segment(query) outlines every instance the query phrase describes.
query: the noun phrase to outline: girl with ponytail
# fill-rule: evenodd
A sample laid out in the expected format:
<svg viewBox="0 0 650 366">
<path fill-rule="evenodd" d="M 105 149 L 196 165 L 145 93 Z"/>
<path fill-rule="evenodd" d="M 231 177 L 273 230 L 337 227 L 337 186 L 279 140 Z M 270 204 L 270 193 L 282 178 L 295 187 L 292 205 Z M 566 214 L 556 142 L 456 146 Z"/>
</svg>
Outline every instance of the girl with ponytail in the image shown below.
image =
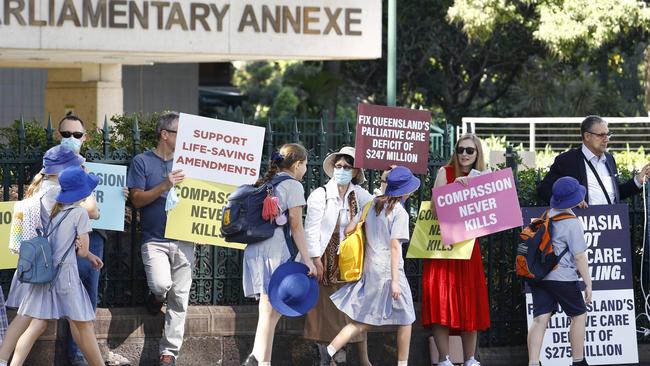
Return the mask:
<svg viewBox="0 0 650 366">
<path fill-rule="evenodd" d="M 272 273 L 283 263 L 291 258 L 282 227 L 278 227 L 272 237 L 261 242 L 246 246 L 244 253 L 243 278 L 244 296 L 259 299 L 259 315 L 253 349 L 242 365 L 270 365 L 275 328 L 282 315 L 272 307 L 268 295 L 268 286 Z M 306 203 L 302 184 L 300 183 L 307 169 L 307 150 L 300 144 L 293 143 L 283 145 L 280 149 L 272 154 L 268 170 L 264 176 L 256 182 L 254 186 L 259 186 L 271 180 L 278 175 L 289 175 L 292 179 L 287 179 L 275 186 L 274 193 L 278 200 L 279 211 L 288 213 L 288 224 L 291 229 L 291 236 L 299 251 L 300 256 L 309 269 L 311 277 L 316 274 L 316 268 L 308 255 L 302 219 L 303 209 Z"/>
</svg>

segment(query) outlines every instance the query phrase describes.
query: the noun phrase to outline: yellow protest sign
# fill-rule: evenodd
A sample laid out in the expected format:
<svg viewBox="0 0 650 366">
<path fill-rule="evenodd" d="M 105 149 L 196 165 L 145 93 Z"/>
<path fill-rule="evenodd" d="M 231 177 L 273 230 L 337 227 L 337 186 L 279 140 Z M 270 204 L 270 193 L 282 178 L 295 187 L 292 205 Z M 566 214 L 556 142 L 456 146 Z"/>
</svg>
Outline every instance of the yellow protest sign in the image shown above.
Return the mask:
<svg viewBox="0 0 650 366">
<path fill-rule="evenodd" d="M 200 244 L 208 244 L 239 249 L 245 249 L 245 244 L 226 242 L 220 233 L 222 210 L 226 204 L 228 196 L 238 187 L 196 179 L 187 178 L 175 188 L 179 198 L 178 204 L 168 213 L 165 237 L 171 239 L 183 240 Z"/>
<path fill-rule="evenodd" d="M 438 220 L 434 218 L 430 208 L 431 201 L 422 201 L 417 220 L 406 256 L 408 258 L 443 259 L 452 259 L 465 260 L 470 259 L 474 244 L 474 239 L 469 240 L 448 246 L 444 246 L 442 242 L 441 237 Z"/>
<path fill-rule="evenodd" d="M 10 252 L 8 247 L 10 234 L 10 231 L 13 213 L 13 209 L 15 202 L 0 202 L 0 269 L 15 269 L 17 265 L 18 256 Z"/>
</svg>

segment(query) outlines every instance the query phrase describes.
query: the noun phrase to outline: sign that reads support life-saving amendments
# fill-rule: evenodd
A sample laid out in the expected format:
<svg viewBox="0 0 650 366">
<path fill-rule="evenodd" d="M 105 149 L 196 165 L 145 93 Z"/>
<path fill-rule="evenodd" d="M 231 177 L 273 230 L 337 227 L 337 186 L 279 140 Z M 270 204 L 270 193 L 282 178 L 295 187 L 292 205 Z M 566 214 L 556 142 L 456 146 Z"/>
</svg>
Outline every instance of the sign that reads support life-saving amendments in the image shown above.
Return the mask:
<svg viewBox="0 0 650 366">
<path fill-rule="evenodd" d="M 483 236 L 516 227 L 522 226 L 522 218 L 515 183 L 511 169 L 509 168 L 471 178 L 467 187 L 457 182 L 432 189 L 432 195 L 441 228 L 442 242 L 447 245 Z"/>
<path fill-rule="evenodd" d="M 179 120 L 175 150 L 173 170 L 182 169 L 187 177 L 236 186 L 253 183 L 258 179 L 261 160 L 265 129 L 260 127 L 231 122 L 181 113 Z"/>
<path fill-rule="evenodd" d="M 405 166 L 417 174 L 425 174 L 427 169 L 429 146 L 429 135 L 431 116 L 429 111 L 364 104 L 358 104 L 358 110 L 355 146 L 355 167 L 362 168 L 386 170 L 392 165 Z"/>
<path fill-rule="evenodd" d="M 86 163 L 84 164 L 91 174 L 95 175 L 99 178 L 99 182 L 95 191 L 95 195 L 100 213 L 99 219 L 91 220 L 92 228 L 119 231 L 124 231 L 124 224 L 125 200 L 123 188 L 126 187 L 126 167 L 118 165 L 93 163 Z"/>
<path fill-rule="evenodd" d="M 18 261 L 18 255 L 11 253 L 9 249 L 10 230 L 11 228 L 13 214 L 13 210 L 15 202 L 0 202 L 0 270 L 5 269 L 15 269 Z"/>
<path fill-rule="evenodd" d="M 245 244 L 226 242 L 220 234 L 221 223 L 223 208 L 227 203 L 228 196 L 238 187 L 189 178 L 187 178 L 175 187 L 179 198 L 178 204 L 168 213 L 165 237 L 171 239 L 175 239 L 204 244 L 209 244 L 240 249 L 245 249 Z"/>
<path fill-rule="evenodd" d="M 585 356 L 590 365 L 633 364 L 638 363 L 638 355 L 631 251 L 628 206 L 624 204 L 615 205 L 596 205 L 574 210 L 583 227 L 587 248 L 586 252 L 592 283 L 592 302 L 587 305 L 585 344 L 584 348 Z M 571 362 L 571 349 L 569 339 L 570 318 L 561 310 L 551 318 L 544 338 L 541 353 L 541 363 L 545 366 L 565 366 Z M 534 207 L 522 209 L 525 222 L 529 223 L 533 218 L 540 217 L 547 208 Z M 528 288 L 526 295 L 526 304 L 528 327 L 532 326 L 533 314 L 532 296 Z"/>
<path fill-rule="evenodd" d="M 409 245 L 406 257 L 411 258 L 440 259 L 454 259 L 465 260 L 470 259 L 473 249 L 475 241 L 472 239 L 451 245 L 445 245 L 442 243 L 438 221 L 432 214 L 430 201 L 422 201 L 417 220 Z"/>
</svg>

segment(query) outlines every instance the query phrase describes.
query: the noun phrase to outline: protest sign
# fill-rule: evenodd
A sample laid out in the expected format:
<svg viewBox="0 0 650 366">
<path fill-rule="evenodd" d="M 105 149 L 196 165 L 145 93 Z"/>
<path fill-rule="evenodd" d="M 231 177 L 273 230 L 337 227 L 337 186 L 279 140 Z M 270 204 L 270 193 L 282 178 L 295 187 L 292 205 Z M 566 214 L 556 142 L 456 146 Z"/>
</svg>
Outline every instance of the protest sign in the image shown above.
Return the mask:
<svg viewBox="0 0 650 366">
<path fill-rule="evenodd" d="M 237 186 L 244 184 L 252 184 L 257 180 L 260 168 L 265 129 L 260 127 L 180 113 L 175 151 L 173 170 L 182 169 L 186 177 Z"/>
<path fill-rule="evenodd" d="M 584 353 L 590 365 L 628 364 L 638 362 L 638 353 L 636 333 L 635 311 L 628 206 L 623 204 L 615 205 L 596 205 L 574 210 L 584 228 L 586 241 L 588 248 L 586 252 L 589 264 L 589 271 L 592 278 L 592 302 L 587 305 L 586 331 Z M 568 336 L 570 320 L 562 310 L 551 318 L 544 339 L 541 354 L 541 361 L 544 366 L 565 365 L 571 363 L 571 349 Z M 529 223 L 533 218 L 540 217 L 547 208 L 522 208 L 525 223 Z M 533 315 L 532 296 L 528 288 L 526 295 L 526 303 L 528 326 L 532 325 Z"/>
<path fill-rule="evenodd" d="M 429 151 L 429 136 L 431 113 L 427 111 L 363 104 L 358 104 L 358 110 L 355 145 L 356 149 L 355 156 L 355 167 L 362 168 L 386 170 L 392 165 L 406 166 L 416 174 L 426 174 Z"/>
<path fill-rule="evenodd" d="M 444 244 L 456 243 L 516 227 L 522 226 L 522 218 L 515 183 L 511 169 L 507 168 L 491 173 L 478 176 L 470 179 L 468 187 L 456 182 L 432 189 L 432 194 L 441 228 L 442 240 Z"/>
<path fill-rule="evenodd" d="M 438 220 L 434 218 L 431 209 L 431 201 L 423 201 L 421 203 L 417 221 L 410 241 L 406 257 L 411 258 L 440 259 L 453 259 L 466 260 L 470 258 L 473 250 L 474 243 L 474 239 L 469 240 L 451 245 L 443 245 L 442 242 L 439 227 Z"/>
<path fill-rule="evenodd" d="M 202 244 L 209 244 L 240 249 L 244 249 L 246 244 L 232 243 L 226 242 L 220 234 L 221 221 L 223 207 L 227 202 L 228 197 L 237 187 L 190 178 L 186 178 L 183 182 L 176 186 L 176 191 L 179 197 L 179 203 L 168 213 L 165 238 L 182 240 Z"/>
<path fill-rule="evenodd" d="M 15 269 L 17 265 L 18 256 L 9 251 L 9 245 L 10 231 L 13 214 L 13 209 L 15 202 L 0 202 L 0 269 Z"/>
<path fill-rule="evenodd" d="M 99 182 L 95 191 L 95 195 L 100 213 L 100 217 L 96 220 L 92 220 L 92 227 L 95 229 L 100 229 L 120 231 L 124 231 L 124 219 L 125 205 L 126 201 L 124 196 L 123 189 L 126 185 L 126 166 L 92 163 L 84 163 L 91 174 L 98 176 Z"/>
</svg>

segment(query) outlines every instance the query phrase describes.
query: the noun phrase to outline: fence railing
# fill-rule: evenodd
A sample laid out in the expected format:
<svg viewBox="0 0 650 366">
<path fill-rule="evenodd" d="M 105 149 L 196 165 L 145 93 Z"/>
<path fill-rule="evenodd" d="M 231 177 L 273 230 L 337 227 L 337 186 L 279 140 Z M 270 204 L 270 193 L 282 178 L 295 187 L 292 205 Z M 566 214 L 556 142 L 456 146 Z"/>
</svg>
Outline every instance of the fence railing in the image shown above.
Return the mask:
<svg viewBox="0 0 650 366">
<path fill-rule="evenodd" d="M 492 136 L 505 136 L 508 143 L 515 145 L 521 144 L 530 151 L 550 145 L 553 151 L 562 151 L 568 148 L 577 146 L 581 143 L 580 130 L 580 124 L 585 117 L 574 118 L 570 117 L 536 117 L 514 118 L 468 117 L 462 117 L 462 124 L 461 133 L 473 132 L 483 139 Z M 602 117 L 608 122 L 610 130 L 614 134 L 610 140 L 610 150 L 625 150 L 628 146 L 632 149 L 636 149 L 641 146 L 647 145 L 650 140 L 650 117 Z"/>
<path fill-rule="evenodd" d="M 488 284 L 492 324 L 489 330 L 481 334 L 481 345 L 520 345 L 525 343 L 527 328 L 521 286 L 514 273 L 514 260 L 518 229 L 514 229 L 480 239 Z M 124 232 L 109 232 L 104 254 L 105 262 L 100 281 L 100 307 L 136 306 L 143 304 L 148 291 L 140 253 L 140 236 L 137 211 L 127 208 Z M 242 271 L 243 252 L 235 249 L 202 245 L 197 248 L 190 303 L 194 305 L 232 305 L 253 303 L 242 296 Z M 268 160 L 269 154 L 282 143 L 300 141 L 309 149 L 308 169 L 303 182 L 306 194 L 325 183 L 327 179 L 321 168 L 324 157 L 344 144 L 353 144 L 353 125 L 335 121 L 335 126 L 328 126 L 327 122 L 317 121 L 315 130 L 299 130 L 300 120 L 289 124 L 273 121 L 265 121 L 266 132 L 263 162 Z M 36 146 L 26 139 L 24 128 L 18 127 L 18 145 L 0 148 L 0 171 L 3 187 L 3 200 L 14 200 L 22 198 L 25 186 L 40 168 L 43 151 L 54 143 L 52 127 L 46 129 L 46 146 Z M 452 134 L 447 130 L 442 130 L 438 149 L 429 153 L 428 173 L 420 176 L 422 184 L 419 190 L 406 204 L 413 219 L 421 201 L 430 199 L 430 191 L 439 167 L 447 163 L 453 144 Z M 137 120 L 133 127 L 133 143 L 130 148 L 112 149 L 110 141 L 110 128 L 106 123 L 101 132 L 102 148 L 82 151 L 88 160 L 100 163 L 128 165 L 132 157 L 142 150 Z M 640 254 L 643 232 L 643 205 L 636 196 L 630 202 L 630 216 L 633 253 Z M 517 175 L 521 206 L 535 206 L 534 187 L 541 177 L 540 171 L 525 171 Z M 405 259 L 405 269 L 415 301 L 421 301 L 422 260 Z M 366 177 L 368 181 L 366 188 L 371 191 L 379 185 L 380 172 L 369 170 Z M 7 294 L 14 270 L 0 271 L 0 284 Z M 634 268 L 638 310 L 642 308 L 638 283 L 639 265 L 636 259 Z M 509 156 L 506 163 L 516 170 L 516 160 Z"/>
</svg>

